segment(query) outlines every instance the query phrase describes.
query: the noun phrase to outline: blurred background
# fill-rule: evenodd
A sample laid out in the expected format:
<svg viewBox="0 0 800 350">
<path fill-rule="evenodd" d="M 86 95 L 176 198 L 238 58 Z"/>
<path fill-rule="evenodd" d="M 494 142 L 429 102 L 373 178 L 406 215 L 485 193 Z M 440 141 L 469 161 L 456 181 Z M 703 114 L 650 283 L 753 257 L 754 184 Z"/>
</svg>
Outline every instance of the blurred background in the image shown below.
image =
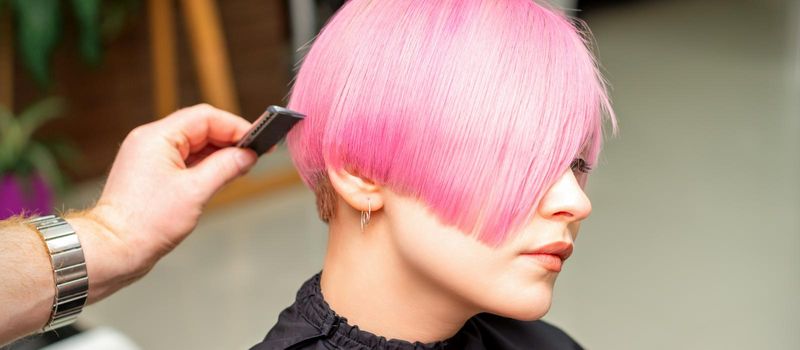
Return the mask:
<svg viewBox="0 0 800 350">
<path fill-rule="evenodd" d="M 595 213 L 582 227 L 575 253 L 558 280 L 553 308 L 545 319 L 561 327 L 588 349 L 800 349 L 800 113 L 800 0 L 606 0 L 602 1 L 561 1 L 556 4 L 586 21 L 596 37 L 598 56 L 610 85 L 621 128 L 619 137 L 609 140 L 588 189 Z M 285 104 L 297 49 L 310 40 L 342 1 L 284 0 L 30 0 L 0 0 L 0 218 L 25 210 L 45 213 L 54 208 L 84 208 L 95 200 L 120 142 L 131 129 L 182 107 L 205 101 L 254 120 L 268 104 Z M 103 302 L 89 307 L 74 328 L 13 344 L 5 349 L 245 349 L 261 341 L 303 281 L 321 268 L 327 229 L 317 218 L 313 194 L 302 185 L 284 149 L 262 159 L 250 175 L 230 185 L 214 199 L 195 233 L 139 282 Z"/>
</svg>

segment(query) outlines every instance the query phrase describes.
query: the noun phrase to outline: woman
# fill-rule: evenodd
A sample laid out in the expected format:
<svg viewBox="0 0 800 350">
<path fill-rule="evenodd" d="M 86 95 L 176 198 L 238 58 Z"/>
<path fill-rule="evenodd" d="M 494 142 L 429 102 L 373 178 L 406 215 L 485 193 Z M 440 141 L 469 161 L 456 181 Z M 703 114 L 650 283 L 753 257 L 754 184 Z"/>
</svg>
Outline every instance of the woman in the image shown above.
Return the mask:
<svg viewBox="0 0 800 350">
<path fill-rule="evenodd" d="M 350 0 L 326 25 L 309 51 L 296 78 L 289 107 L 308 115 L 288 136 L 289 150 L 304 181 L 316 194 L 321 219 L 329 224 L 329 242 L 322 273 L 302 285 L 295 303 L 281 313 L 277 324 L 255 349 L 488 349 L 581 348 L 563 332 L 538 320 L 548 311 L 556 276 L 571 253 L 580 223 L 592 210 L 582 186 L 601 149 L 603 116 L 613 119 L 604 84 L 583 36 L 563 14 L 529 0 L 414 0 L 392 1 Z"/>
</svg>

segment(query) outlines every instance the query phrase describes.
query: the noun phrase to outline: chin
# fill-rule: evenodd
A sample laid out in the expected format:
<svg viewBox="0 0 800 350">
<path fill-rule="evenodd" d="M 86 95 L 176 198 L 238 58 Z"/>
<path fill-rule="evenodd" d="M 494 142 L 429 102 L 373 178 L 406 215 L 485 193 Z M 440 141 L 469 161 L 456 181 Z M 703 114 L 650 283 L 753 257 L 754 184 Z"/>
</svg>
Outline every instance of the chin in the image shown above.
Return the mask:
<svg viewBox="0 0 800 350">
<path fill-rule="evenodd" d="M 510 312 L 500 315 L 506 317 L 522 321 L 530 321 L 537 320 L 543 317 L 549 311 L 550 307 L 549 301 L 546 305 L 539 305 L 538 303 L 534 305 L 526 305 L 529 306 L 525 308 L 519 307 L 514 310 L 509 310 Z"/>
<path fill-rule="evenodd" d="M 501 302 L 495 304 L 487 312 L 505 317 L 523 321 L 531 321 L 540 319 L 549 311 L 552 301 L 552 288 L 544 287 L 529 289 L 524 292 L 518 293 L 512 296 L 506 295 L 499 296 L 496 300 Z"/>
</svg>

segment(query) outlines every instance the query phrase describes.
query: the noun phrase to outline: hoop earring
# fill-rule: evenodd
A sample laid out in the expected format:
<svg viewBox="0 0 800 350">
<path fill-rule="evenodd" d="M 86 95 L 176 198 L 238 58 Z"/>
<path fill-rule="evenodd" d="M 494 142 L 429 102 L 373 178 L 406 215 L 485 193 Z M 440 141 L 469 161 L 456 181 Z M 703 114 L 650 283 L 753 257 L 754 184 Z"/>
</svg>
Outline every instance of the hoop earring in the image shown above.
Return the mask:
<svg viewBox="0 0 800 350">
<path fill-rule="evenodd" d="M 370 198 L 367 198 L 368 202 L 368 211 L 361 211 L 361 216 L 360 221 L 361 227 L 361 231 L 363 234 L 365 227 L 369 224 L 371 217 L 371 202 Z"/>
</svg>

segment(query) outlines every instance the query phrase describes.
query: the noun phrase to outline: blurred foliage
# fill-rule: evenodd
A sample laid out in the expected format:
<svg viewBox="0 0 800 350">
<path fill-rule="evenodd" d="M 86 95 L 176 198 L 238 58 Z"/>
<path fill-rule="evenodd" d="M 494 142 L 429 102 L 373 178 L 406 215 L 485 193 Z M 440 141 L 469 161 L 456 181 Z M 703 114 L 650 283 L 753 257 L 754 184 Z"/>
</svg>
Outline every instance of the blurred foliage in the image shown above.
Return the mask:
<svg viewBox="0 0 800 350">
<path fill-rule="evenodd" d="M 139 0 L 0 0 L 0 11 L 11 10 L 15 25 L 16 41 L 20 58 L 26 68 L 40 87 L 45 88 L 51 83 L 51 63 L 54 50 L 61 39 L 64 25 L 64 11 L 72 12 L 78 32 L 78 50 L 86 63 L 95 66 L 101 62 L 103 42 L 112 39 L 118 35 L 125 23 L 139 8 Z"/>
<path fill-rule="evenodd" d="M 61 116 L 65 105 L 62 99 L 51 97 L 42 100 L 28 107 L 16 117 L 6 108 L 0 105 L 0 176 L 10 174 L 26 177 L 36 173 L 44 177 L 47 182 L 58 189 L 62 189 L 65 181 L 57 165 L 56 158 L 72 158 L 76 154 L 73 147 L 64 142 L 53 142 L 47 143 L 39 142 L 33 139 L 34 132 L 48 122 Z"/>
</svg>

